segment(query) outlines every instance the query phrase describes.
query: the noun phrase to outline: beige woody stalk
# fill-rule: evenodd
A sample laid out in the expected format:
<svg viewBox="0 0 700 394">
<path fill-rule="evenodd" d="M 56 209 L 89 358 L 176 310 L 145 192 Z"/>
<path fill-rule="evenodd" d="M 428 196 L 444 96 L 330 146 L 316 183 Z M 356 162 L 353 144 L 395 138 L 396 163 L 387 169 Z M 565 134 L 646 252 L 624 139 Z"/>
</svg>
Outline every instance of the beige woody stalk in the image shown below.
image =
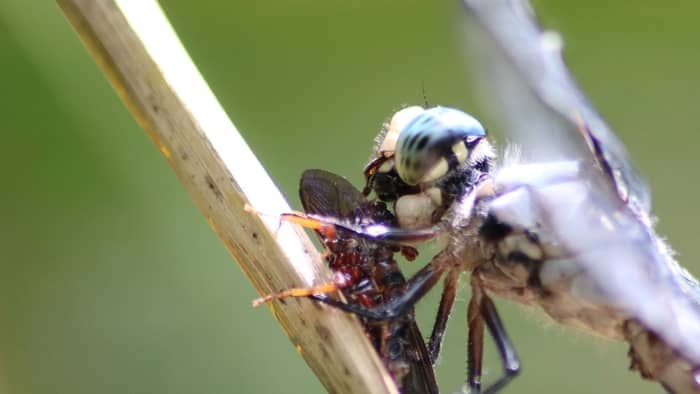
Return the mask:
<svg viewBox="0 0 700 394">
<path fill-rule="evenodd" d="M 329 279 L 328 272 L 305 233 L 289 224 L 282 225 L 274 218 L 259 217 L 244 211 L 244 204 L 250 204 L 259 211 L 273 213 L 290 211 L 289 207 L 216 99 L 187 54 L 157 3 L 151 0 L 58 0 L 59 5 L 128 108 L 162 153 L 191 197 L 259 293 L 265 294 L 293 286 L 308 286 Z M 393 393 L 396 388 L 354 317 L 331 308 L 320 308 L 312 303 L 303 300 L 290 302 L 284 307 L 271 310 L 296 348 L 329 392 L 356 393 Z"/>
</svg>

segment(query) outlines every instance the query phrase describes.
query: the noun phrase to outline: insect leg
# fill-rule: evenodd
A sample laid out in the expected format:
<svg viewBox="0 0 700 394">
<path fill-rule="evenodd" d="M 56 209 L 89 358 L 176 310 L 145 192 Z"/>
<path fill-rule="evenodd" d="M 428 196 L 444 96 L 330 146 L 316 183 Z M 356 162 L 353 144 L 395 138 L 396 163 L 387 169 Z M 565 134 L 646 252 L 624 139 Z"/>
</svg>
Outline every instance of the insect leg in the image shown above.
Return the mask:
<svg viewBox="0 0 700 394">
<path fill-rule="evenodd" d="M 450 270 L 444 280 L 443 291 L 431 336 L 429 341 L 428 348 L 431 364 L 435 365 L 439 355 L 442 345 L 447 323 L 455 300 L 460 270 Z"/>
<path fill-rule="evenodd" d="M 293 288 L 284 290 L 277 293 L 269 294 L 253 300 L 252 305 L 253 307 L 257 307 L 265 303 L 275 300 L 291 297 L 307 297 L 316 294 L 323 294 L 332 293 L 340 289 L 339 285 L 335 283 L 325 283 L 320 285 L 307 288 Z"/>
<path fill-rule="evenodd" d="M 520 372 L 520 361 L 515 349 L 501 321 L 494 303 L 491 299 L 483 290 L 476 274 L 472 274 L 472 297 L 469 307 L 469 322 L 470 333 L 469 350 L 468 354 L 469 360 L 468 386 L 477 392 L 488 393 L 497 393 Z M 505 373 L 498 380 L 483 391 L 479 391 L 481 380 L 481 364 L 483 357 L 483 325 L 484 321 L 497 347 Z M 472 337 L 472 328 L 477 330 Z"/>
<path fill-rule="evenodd" d="M 519 373 L 521 365 L 520 360 L 514 347 L 507 334 L 498 314 L 494 302 L 487 296 L 485 296 L 481 305 L 486 324 L 492 337 L 496 343 L 503 366 L 504 370 L 504 375 L 500 377 L 497 381 L 486 389 L 484 393 L 496 393 L 515 377 Z"/>
<path fill-rule="evenodd" d="M 335 238 L 338 229 L 350 232 L 356 236 L 366 239 L 394 244 L 403 244 L 428 241 L 434 238 L 444 230 L 438 225 L 424 228 L 410 229 L 406 229 L 378 224 L 373 224 L 364 226 L 358 225 L 334 218 L 308 214 L 292 213 L 285 213 L 280 215 L 281 220 L 297 224 L 303 227 L 315 230 L 327 238 Z"/>
<path fill-rule="evenodd" d="M 411 277 L 407 282 L 405 290 L 396 297 L 385 303 L 377 306 L 369 308 L 353 304 L 348 304 L 342 301 L 323 295 L 311 295 L 310 298 L 327 304 L 347 312 L 352 313 L 364 318 L 372 320 L 390 320 L 406 314 L 413 308 L 417 301 L 421 299 L 438 281 L 443 272 L 445 267 L 438 255 L 427 265 Z"/>
<path fill-rule="evenodd" d="M 480 309 L 480 303 L 479 296 L 475 291 L 471 298 L 468 306 L 467 319 L 468 328 L 469 332 L 468 336 L 467 353 L 467 386 L 470 393 L 481 393 L 481 384 L 483 353 L 484 325 L 484 319 Z"/>
</svg>

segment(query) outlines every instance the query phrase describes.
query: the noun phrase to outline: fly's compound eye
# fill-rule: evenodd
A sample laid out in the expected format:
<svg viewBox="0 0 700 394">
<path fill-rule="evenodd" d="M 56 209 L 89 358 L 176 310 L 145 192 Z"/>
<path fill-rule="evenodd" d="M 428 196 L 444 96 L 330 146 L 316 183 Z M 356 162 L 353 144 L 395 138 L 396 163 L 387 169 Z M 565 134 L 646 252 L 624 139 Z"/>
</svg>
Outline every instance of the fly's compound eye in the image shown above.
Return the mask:
<svg viewBox="0 0 700 394">
<path fill-rule="evenodd" d="M 408 122 L 400 132 L 396 142 L 395 159 L 395 164 L 399 177 L 406 183 L 410 185 L 417 185 L 431 182 L 439 179 L 466 161 L 472 149 L 477 145 L 486 134 L 484 127 L 473 117 L 461 111 L 445 107 L 434 107 L 420 113 Z"/>
<path fill-rule="evenodd" d="M 378 149 L 379 153 L 386 156 L 393 154 L 396 148 L 396 141 L 402 129 L 420 114 L 426 110 L 419 106 L 410 106 L 402 109 L 396 112 L 392 117 L 389 123 L 388 130 L 380 144 Z"/>
<path fill-rule="evenodd" d="M 375 148 L 375 157 L 365 166 L 364 173 L 366 185 L 362 192 L 368 196 L 373 190 L 381 200 L 388 201 L 392 201 L 396 199 L 398 190 L 403 184 L 398 177 L 394 163 L 394 155 L 398 137 L 402 129 L 415 118 L 425 111 L 424 107 L 416 106 L 412 106 L 401 109 L 395 113 L 384 127 L 377 139 L 377 144 Z"/>
</svg>

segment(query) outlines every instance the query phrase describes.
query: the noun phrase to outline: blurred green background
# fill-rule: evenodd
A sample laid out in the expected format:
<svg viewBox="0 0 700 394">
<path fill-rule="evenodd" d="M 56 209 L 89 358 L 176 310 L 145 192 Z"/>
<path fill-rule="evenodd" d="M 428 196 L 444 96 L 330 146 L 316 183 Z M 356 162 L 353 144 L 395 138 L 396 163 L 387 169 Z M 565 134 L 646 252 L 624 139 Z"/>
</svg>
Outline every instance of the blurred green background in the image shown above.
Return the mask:
<svg viewBox="0 0 700 394">
<path fill-rule="evenodd" d="M 2 133 L 0 219 L 0 393 L 303 393 L 324 391 L 265 308 L 252 310 L 249 302 L 257 295 L 200 215 L 157 150 L 118 99 L 54 3 L 17 0 L 0 1 L 0 121 Z M 468 72 L 459 51 L 458 6 L 452 1 L 204 1 L 166 0 L 162 6 L 206 79 L 267 169 L 296 208 L 297 178 L 304 169 L 317 167 L 348 175 L 356 184 L 379 124 L 402 104 L 422 103 L 423 85 L 431 102 L 454 106 L 476 113 Z M 666 8 L 657 2 L 560 2 L 544 0 L 534 4 L 546 25 L 563 33 L 569 63 L 589 95 L 620 134 L 653 189 L 660 232 L 669 238 L 684 266 L 700 275 L 700 252 L 695 229 L 699 166 L 697 109 L 700 96 L 697 1 L 685 0 Z M 660 392 L 661 388 L 629 372 L 625 346 L 556 327 L 537 313 L 501 302 L 504 319 L 522 357 L 524 372 L 505 392 L 519 393 Z M 438 376 L 445 393 L 459 388 L 465 376 L 465 300 L 469 293 L 462 293 L 452 319 Z M 436 307 L 437 291 L 419 305 L 421 323 L 427 333 Z M 487 354 L 491 379 L 501 371 L 494 352 Z"/>
</svg>

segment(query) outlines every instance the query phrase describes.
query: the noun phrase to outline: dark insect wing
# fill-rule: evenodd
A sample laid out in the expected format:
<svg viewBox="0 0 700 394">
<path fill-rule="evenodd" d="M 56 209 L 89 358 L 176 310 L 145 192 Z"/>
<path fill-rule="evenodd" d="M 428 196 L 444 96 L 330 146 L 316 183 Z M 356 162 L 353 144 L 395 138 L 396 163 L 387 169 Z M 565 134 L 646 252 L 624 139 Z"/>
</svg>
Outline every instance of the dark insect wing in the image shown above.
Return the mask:
<svg viewBox="0 0 700 394">
<path fill-rule="evenodd" d="M 412 346 L 408 349 L 404 349 L 405 357 L 408 361 L 410 366 L 410 372 L 404 379 L 402 391 L 403 394 L 420 394 L 437 392 L 437 384 L 434 377 L 434 373 L 426 347 L 422 345 L 420 346 Z M 412 322 L 411 324 L 406 325 L 407 333 L 407 340 L 409 344 L 423 343 L 424 339 L 416 323 Z"/>
<path fill-rule="evenodd" d="M 301 177 L 299 191 L 302 204 L 305 212 L 318 215 L 332 217 L 339 219 L 354 219 L 358 212 L 367 202 L 365 196 L 350 183 L 345 179 L 335 174 L 322 170 L 305 170 Z"/>
<path fill-rule="evenodd" d="M 560 57 L 560 40 L 556 34 L 543 32 L 533 18 L 526 2 L 502 0 L 465 0 L 468 9 L 475 17 L 468 34 L 482 62 L 480 79 L 488 89 L 482 96 L 492 98 L 491 108 L 497 108 L 502 129 L 511 140 L 522 147 L 524 156 L 530 162 L 578 161 L 582 163 L 582 170 L 574 181 L 549 188 L 533 188 L 533 207 L 563 247 L 571 254 L 591 281 L 588 293 L 597 294 L 601 301 L 627 313 L 696 368 L 700 365 L 700 287 L 696 279 L 676 262 L 667 246 L 655 235 L 649 215 L 651 202 L 648 187 L 633 166 L 623 145 L 581 93 Z M 684 377 L 653 376 L 672 389 L 695 391 L 697 383 L 681 381 L 694 373 L 686 369 L 678 369 Z M 656 361 L 652 355 L 638 367 L 642 371 Z M 511 179 L 500 186 L 516 187 L 518 182 Z M 639 352 L 633 339 L 628 338 L 635 352 Z"/>
<path fill-rule="evenodd" d="M 398 383 L 403 394 L 437 393 L 438 389 L 433 370 L 425 343 L 411 312 L 386 322 L 364 321 L 368 334 L 384 359 L 391 373 L 402 378 Z M 361 192 L 345 179 L 335 174 L 322 170 L 305 170 L 300 181 L 300 197 L 306 213 L 341 221 L 392 224 L 383 222 L 393 218 L 383 205 L 369 202 Z M 372 258 L 377 254 L 377 261 L 369 261 L 374 267 L 370 276 L 368 283 L 375 287 L 372 291 L 381 293 L 385 303 L 399 295 L 406 285 L 405 279 L 399 270 L 398 265 L 393 259 L 379 261 L 379 255 L 386 256 L 386 252 L 378 251 L 373 254 L 373 248 L 391 248 L 391 246 L 363 240 L 352 252 L 339 252 L 335 257 L 341 260 L 350 254 L 365 254 Z M 352 233 L 340 233 L 339 237 L 353 237 Z M 393 255 L 394 251 L 389 249 L 389 255 Z"/>
</svg>

